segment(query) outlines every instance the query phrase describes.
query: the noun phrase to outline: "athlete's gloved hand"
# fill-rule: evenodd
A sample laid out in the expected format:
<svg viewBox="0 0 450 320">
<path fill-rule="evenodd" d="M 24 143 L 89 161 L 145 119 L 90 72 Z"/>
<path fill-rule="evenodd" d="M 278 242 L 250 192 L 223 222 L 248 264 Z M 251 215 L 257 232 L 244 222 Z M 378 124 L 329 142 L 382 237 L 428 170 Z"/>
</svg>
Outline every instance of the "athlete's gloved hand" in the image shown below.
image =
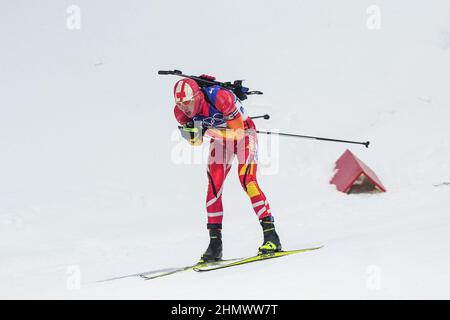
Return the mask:
<svg viewBox="0 0 450 320">
<path fill-rule="evenodd" d="M 178 127 L 183 138 L 187 140 L 190 144 L 194 146 L 198 146 L 202 144 L 203 140 L 203 136 L 204 130 L 200 124 L 200 126 L 196 126 L 193 121 L 191 121 L 186 124 Z"/>
</svg>

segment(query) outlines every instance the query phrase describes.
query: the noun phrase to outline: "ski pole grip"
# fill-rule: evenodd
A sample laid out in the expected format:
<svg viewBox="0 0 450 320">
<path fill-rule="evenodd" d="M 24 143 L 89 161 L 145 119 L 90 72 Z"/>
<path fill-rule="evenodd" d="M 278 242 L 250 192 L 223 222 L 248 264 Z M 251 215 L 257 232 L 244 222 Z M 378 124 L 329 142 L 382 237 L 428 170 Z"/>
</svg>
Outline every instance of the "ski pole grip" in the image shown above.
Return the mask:
<svg viewBox="0 0 450 320">
<path fill-rule="evenodd" d="M 250 95 L 263 95 L 263 92 L 259 91 L 249 91 L 245 94 Z"/>
</svg>

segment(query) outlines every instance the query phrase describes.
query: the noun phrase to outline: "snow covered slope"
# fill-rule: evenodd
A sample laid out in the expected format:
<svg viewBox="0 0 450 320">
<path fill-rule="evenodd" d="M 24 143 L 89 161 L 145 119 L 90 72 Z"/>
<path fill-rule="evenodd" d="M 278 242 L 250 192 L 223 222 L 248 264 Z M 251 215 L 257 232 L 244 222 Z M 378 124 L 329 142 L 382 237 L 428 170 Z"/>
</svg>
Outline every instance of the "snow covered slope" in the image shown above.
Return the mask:
<svg viewBox="0 0 450 320">
<path fill-rule="evenodd" d="M 450 108 L 450 5 L 448 1 L 375 1 L 356 0 L 334 1 L 147 1 L 30 1 L 18 0 L 1 3 L 0 119 L 0 298 L 137 298 L 148 299 L 181 298 L 191 299 L 354 298 L 450 298 Z M 244 101 L 251 115 L 270 113 L 272 120 L 258 122 L 259 128 L 372 142 L 371 148 L 288 138 L 270 141 L 261 136 L 260 152 L 273 164 L 261 170 L 260 183 L 269 199 L 285 249 L 294 249 L 316 244 L 326 245 L 319 251 L 204 274 L 186 273 L 151 281 L 132 278 L 96 284 L 100 279 L 163 268 L 188 265 L 196 261 L 208 244 L 204 203 L 207 181 L 204 164 L 178 164 L 173 151 L 180 146 L 173 116 L 172 86 L 176 78 L 156 76 L 157 70 L 177 68 L 191 74 L 210 73 L 223 80 L 242 79 L 253 89 L 264 91 L 265 95 Z M 253 255 L 262 240 L 260 227 L 233 169 L 224 189 L 224 257 Z M 344 195 L 329 185 L 334 161 L 348 148 L 377 172 L 389 192 L 375 195 Z M 67 8 L 75 3 L 81 10 L 81 30 L 67 29 Z M 382 16 L 379 30 L 367 27 L 377 9 Z"/>
</svg>

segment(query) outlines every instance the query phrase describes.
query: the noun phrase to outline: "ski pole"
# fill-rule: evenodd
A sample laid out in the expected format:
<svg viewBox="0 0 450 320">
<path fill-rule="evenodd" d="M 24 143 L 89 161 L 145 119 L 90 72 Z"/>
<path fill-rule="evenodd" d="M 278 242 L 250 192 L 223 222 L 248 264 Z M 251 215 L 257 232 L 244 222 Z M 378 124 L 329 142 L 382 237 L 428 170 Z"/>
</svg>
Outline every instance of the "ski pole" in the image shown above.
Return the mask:
<svg viewBox="0 0 450 320">
<path fill-rule="evenodd" d="M 335 139 L 319 137 L 302 135 L 286 133 L 280 133 L 267 131 L 263 131 L 257 130 L 256 132 L 260 134 L 266 134 L 271 135 L 269 134 L 274 134 L 282 136 L 297 137 L 299 138 L 312 139 L 324 141 L 338 142 L 343 143 L 359 144 L 363 145 L 367 148 L 368 148 L 370 143 L 369 141 L 363 142 L 352 141 L 346 140 Z"/>
<path fill-rule="evenodd" d="M 252 119 L 257 119 L 262 118 L 266 120 L 270 119 L 270 116 L 267 114 L 263 115 L 250 117 Z"/>
</svg>

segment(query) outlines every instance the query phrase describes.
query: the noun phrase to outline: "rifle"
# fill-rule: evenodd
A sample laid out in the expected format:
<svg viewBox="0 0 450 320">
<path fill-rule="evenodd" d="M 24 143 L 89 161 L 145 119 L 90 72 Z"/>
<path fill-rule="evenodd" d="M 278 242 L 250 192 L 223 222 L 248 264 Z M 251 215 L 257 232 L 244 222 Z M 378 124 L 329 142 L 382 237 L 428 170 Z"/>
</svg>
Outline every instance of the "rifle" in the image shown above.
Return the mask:
<svg viewBox="0 0 450 320">
<path fill-rule="evenodd" d="M 209 86 L 213 86 L 216 85 L 228 90 L 231 90 L 241 101 L 247 99 L 247 95 L 261 95 L 264 93 L 260 91 L 250 91 L 249 87 L 244 87 L 241 83 L 245 80 L 236 80 L 232 83 L 233 82 L 220 82 L 215 80 L 216 78 L 212 76 L 206 75 L 204 74 L 199 76 L 187 75 L 183 74 L 181 70 L 170 70 L 166 71 L 161 69 L 158 73 L 160 75 L 174 75 L 182 77 L 189 78 L 197 82 L 198 85 L 202 88 Z"/>
</svg>

